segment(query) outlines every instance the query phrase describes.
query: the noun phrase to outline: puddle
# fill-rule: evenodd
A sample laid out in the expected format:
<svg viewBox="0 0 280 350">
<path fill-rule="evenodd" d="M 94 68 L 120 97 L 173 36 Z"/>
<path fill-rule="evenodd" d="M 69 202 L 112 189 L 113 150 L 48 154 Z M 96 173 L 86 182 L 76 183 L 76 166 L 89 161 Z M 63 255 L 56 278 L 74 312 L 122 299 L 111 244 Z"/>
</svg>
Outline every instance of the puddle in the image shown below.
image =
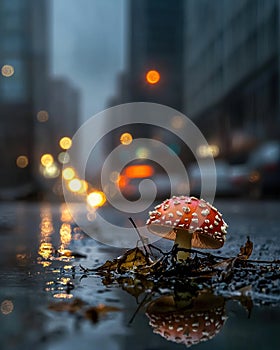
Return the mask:
<svg viewBox="0 0 280 350">
<path fill-rule="evenodd" d="M 169 290 L 162 291 L 162 295 L 156 294 L 149 300 L 149 292 L 133 295 L 122 289 L 116 283 L 104 285 L 102 278 L 95 273 L 85 273 L 85 268 L 95 268 L 123 253 L 123 250 L 106 247 L 85 236 L 71 220 L 64 206 L 47 205 L 36 206 L 25 206 L 19 205 L 13 208 L 17 218 L 5 233 L 1 233 L 1 281 L 0 301 L 1 305 L 0 324 L 0 341 L 3 349 L 77 349 L 134 349 L 138 350 L 181 349 L 191 346 L 195 349 L 276 349 L 279 345 L 277 334 L 280 324 L 280 304 L 277 299 L 273 304 L 269 298 L 269 305 L 250 304 L 250 299 L 233 298 L 225 292 L 218 296 L 213 293 L 199 294 L 191 305 L 175 305 L 174 296 Z M 239 236 L 239 241 L 243 243 L 245 234 Z M 275 241 L 276 237 L 272 237 L 271 242 Z M 263 291 L 259 297 L 263 299 Z"/>
</svg>

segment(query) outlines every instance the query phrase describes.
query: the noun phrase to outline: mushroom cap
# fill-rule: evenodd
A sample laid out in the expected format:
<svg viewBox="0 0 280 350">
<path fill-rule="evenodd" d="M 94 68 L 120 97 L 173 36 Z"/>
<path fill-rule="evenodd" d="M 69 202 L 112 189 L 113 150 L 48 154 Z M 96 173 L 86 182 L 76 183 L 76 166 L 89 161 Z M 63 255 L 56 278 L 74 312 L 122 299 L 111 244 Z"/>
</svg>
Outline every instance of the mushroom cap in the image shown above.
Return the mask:
<svg viewBox="0 0 280 350">
<path fill-rule="evenodd" d="M 219 296 L 210 295 L 209 300 L 200 302 L 199 296 L 191 309 L 177 309 L 172 296 L 163 296 L 152 302 L 147 306 L 146 314 L 149 318 L 149 323 L 153 328 L 153 332 L 160 335 L 166 339 L 173 342 L 185 344 L 188 347 L 203 341 L 211 340 L 222 328 L 227 317 L 225 315 L 225 302 L 223 297 Z"/>
<path fill-rule="evenodd" d="M 220 212 L 213 206 L 204 200 L 195 197 L 181 196 L 173 196 L 155 207 L 154 210 L 149 213 L 149 218 L 147 222 L 147 227 L 150 232 L 164 238 L 172 240 L 176 240 L 176 229 L 185 230 L 188 232 L 193 234 L 192 239 L 192 247 L 196 248 L 215 249 L 222 247 L 226 238 L 226 230 L 228 226 L 224 221 Z"/>
</svg>

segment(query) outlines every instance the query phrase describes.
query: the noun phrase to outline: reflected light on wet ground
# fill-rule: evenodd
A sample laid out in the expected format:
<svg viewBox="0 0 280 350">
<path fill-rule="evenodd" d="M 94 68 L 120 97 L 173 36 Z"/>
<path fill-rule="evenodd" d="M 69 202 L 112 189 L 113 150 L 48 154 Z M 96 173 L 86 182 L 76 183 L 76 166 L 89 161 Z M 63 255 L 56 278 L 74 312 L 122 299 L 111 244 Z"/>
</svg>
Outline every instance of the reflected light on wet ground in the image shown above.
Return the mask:
<svg viewBox="0 0 280 350">
<path fill-rule="evenodd" d="M 2 349 L 34 348 L 38 350 L 49 348 L 71 350 L 79 347 L 85 350 L 92 349 L 93 344 L 98 349 L 121 349 L 131 348 L 135 350 L 152 349 L 181 349 L 186 348 L 179 340 L 186 336 L 186 343 L 191 341 L 192 331 L 198 341 L 198 334 L 201 329 L 201 336 L 205 341 L 194 346 L 195 349 L 214 349 L 221 350 L 231 347 L 237 350 L 245 348 L 263 350 L 278 348 L 278 337 L 280 308 L 271 306 L 253 307 L 250 318 L 245 307 L 241 305 L 241 301 L 226 301 L 225 306 L 221 305 L 221 318 L 225 322 L 215 332 L 214 328 L 216 321 L 210 311 L 208 317 L 213 329 L 206 330 L 208 323 L 202 324 L 202 310 L 194 310 L 195 317 L 191 317 L 190 310 L 184 310 L 184 319 L 176 312 L 167 316 L 165 333 L 155 334 L 156 329 L 163 331 L 163 323 L 158 325 L 160 315 L 151 314 L 155 307 L 150 305 L 148 301 L 141 308 L 142 294 L 137 303 L 134 297 L 115 285 L 109 286 L 104 285 L 99 277 L 93 273 L 85 275 L 86 268 L 96 268 L 106 261 L 122 254 L 124 250 L 116 249 L 102 245 L 85 236 L 73 221 L 65 205 L 44 204 L 40 205 L 25 204 L 10 209 L 16 214 L 14 228 L 0 235 L 2 252 L 2 263 L 5 256 L 13 256 L 14 260 L 13 265 L 1 265 L 1 279 L 0 302 L 1 308 L 0 321 L 1 333 L 0 338 Z M 279 210 L 279 205 L 264 203 L 260 207 L 254 203 L 250 204 L 244 213 L 245 204 L 226 202 L 220 202 L 218 206 L 230 222 L 230 235 L 224 251 L 220 254 L 228 255 L 236 254 L 240 245 L 249 232 L 255 244 L 255 258 L 259 258 L 258 252 L 262 250 L 262 258 L 277 258 L 279 232 L 277 214 Z M 83 300 L 86 308 L 95 307 L 102 304 L 111 307 L 117 307 L 120 311 L 113 313 L 109 311 L 94 323 L 89 319 L 81 317 L 81 313 L 55 312 L 47 309 L 50 303 L 72 303 L 78 298 Z M 82 259 L 73 255 L 63 257 L 57 252 L 62 245 L 65 249 L 88 255 Z M 266 217 L 266 238 L 258 229 L 261 223 L 259 211 Z M 187 326 L 187 318 L 191 319 L 188 334 L 181 334 Z M 163 240 L 156 244 L 163 249 L 168 248 Z M 139 306 L 139 310 L 128 328 L 128 324 Z M 216 335 L 210 340 L 206 341 L 207 333 Z M 269 243 L 273 247 L 269 254 L 266 248 Z M 186 322 L 179 325 L 176 320 Z M 103 227 L 96 227 L 102 233 Z M 156 303 L 156 297 L 150 301 Z"/>
</svg>

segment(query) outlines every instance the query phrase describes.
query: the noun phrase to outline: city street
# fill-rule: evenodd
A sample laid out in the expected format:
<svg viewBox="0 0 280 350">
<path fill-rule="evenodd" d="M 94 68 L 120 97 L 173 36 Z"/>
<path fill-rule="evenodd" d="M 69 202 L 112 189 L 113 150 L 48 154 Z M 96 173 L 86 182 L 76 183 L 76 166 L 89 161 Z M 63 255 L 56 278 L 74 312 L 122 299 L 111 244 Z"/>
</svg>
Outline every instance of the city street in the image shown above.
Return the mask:
<svg viewBox="0 0 280 350">
<path fill-rule="evenodd" d="M 126 250 L 108 247 L 89 238 L 71 221 L 64 204 L 54 203 L 19 202 L 0 204 L 0 277 L 1 281 L 0 298 L 1 307 L 0 322 L 0 341 L 4 349 L 76 349 L 130 349 L 182 349 L 186 347 L 167 340 L 153 332 L 144 309 L 140 309 L 129 328 L 128 323 L 137 308 L 136 299 L 116 286 L 112 287 L 103 285 L 101 278 L 93 274 L 84 278 L 80 266 L 91 268 L 101 265 L 108 259 L 113 259 Z M 248 235 L 255 245 L 251 259 L 273 260 L 280 258 L 279 237 L 279 221 L 280 204 L 278 200 L 244 201 L 237 199 L 219 199 L 215 203 L 229 225 L 229 233 L 224 248 L 215 253 L 230 256 L 236 255 Z M 237 302 L 230 301 L 226 303 L 226 314 L 227 320 L 222 329 L 211 341 L 198 345 L 197 349 L 268 349 L 276 349 L 278 345 L 278 332 L 280 324 L 280 300 L 276 298 L 273 306 L 254 306 L 249 320 L 244 308 Z M 59 313 L 49 309 L 49 305 L 55 301 L 79 298 L 91 306 L 106 305 L 109 311 L 102 314 L 96 323 L 76 317 L 66 312 Z M 70 249 L 76 254 L 75 258 L 59 255 L 56 251 Z M 165 250 L 170 248 L 171 242 L 163 239 L 155 244 Z M 95 223 L 97 229 L 102 236 L 102 228 Z"/>
</svg>

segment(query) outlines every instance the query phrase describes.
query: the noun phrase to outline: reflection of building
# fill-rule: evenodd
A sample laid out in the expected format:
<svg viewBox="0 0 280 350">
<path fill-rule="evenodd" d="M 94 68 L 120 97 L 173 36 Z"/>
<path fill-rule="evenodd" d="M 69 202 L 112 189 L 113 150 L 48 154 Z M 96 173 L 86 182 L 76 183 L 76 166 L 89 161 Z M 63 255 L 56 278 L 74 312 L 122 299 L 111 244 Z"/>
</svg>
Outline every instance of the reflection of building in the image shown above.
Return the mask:
<svg viewBox="0 0 280 350">
<path fill-rule="evenodd" d="M 48 0 L 39 1 L 35 0 L 22 1 L 18 0 L 1 0 L 0 5 L 0 66 L 2 70 L 0 77 L 0 145 L 1 159 L 0 182 L 0 197 L 10 197 L 24 195 L 32 188 L 33 178 L 31 165 L 33 156 L 32 151 L 34 147 L 34 114 L 37 106 L 46 107 L 47 86 L 46 82 L 47 68 L 48 40 L 47 36 Z M 21 167 L 17 167 L 16 160 L 19 155 L 27 156 L 29 164 L 21 163 Z"/>
<path fill-rule="evenodd" d="M 125 102 L 146 101 L 164 104 L 180 110 L 182 109 L 182 93 L 183 82 L 182 78 L 183 66 L 183 34 L 184 0 L 174 0 L 131 0 L 128 5 L 129 9 L 128 28 L 128 43 L 127 70 L 119 77 L 118 88 L 118 96 L 110 102 L 119 104 Z M 145 78 L 147 70 L 155 69 L 159 71 L 161 75 L 159 83 L 152 85 L 147 83 Z"/>
<path fill-rule="evenodd" d="M 187 48 L 185 75 L 185 111 L 187 115 L 194 119 L 207 135 L 209 139 L 220 140 L 222 148 L 226 153 L 231 149 L 228 141 L 232 135 L 232 131 L 242 130 L 246 133 L 256 136 L 260 139 L 280 136 L 279 83 L 280 35 L 279 20 L 279 0 L 264 1 L 246 0 L 229 1 L 187 0 L 186 5 L 186 39 L 185 44 Z"/>
</svg>

